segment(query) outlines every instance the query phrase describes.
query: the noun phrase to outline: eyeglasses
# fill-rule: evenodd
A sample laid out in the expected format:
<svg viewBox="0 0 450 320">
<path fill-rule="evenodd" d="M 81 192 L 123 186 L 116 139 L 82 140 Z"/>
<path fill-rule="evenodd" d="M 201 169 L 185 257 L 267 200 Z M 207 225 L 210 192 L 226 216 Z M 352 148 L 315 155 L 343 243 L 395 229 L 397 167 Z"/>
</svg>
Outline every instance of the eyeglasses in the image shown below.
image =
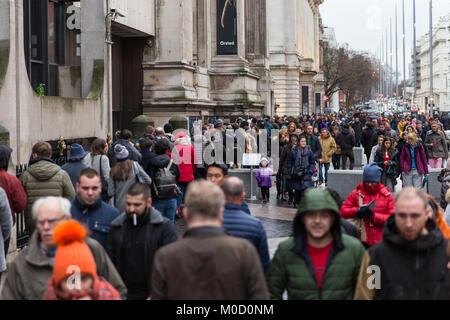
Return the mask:
<svg viewBox="0 0 450 320">
<path fill-rule="evenodd" d="M 61 216 L 61 217 L 53 219 L 41 220 L 37 220 L 37 224 L 40 226 L 44 226 L 46 222 L 50 225 L 48 226 L 54 226 L 56 223 L 64 218 L 64 216 Z"/>
</svg>

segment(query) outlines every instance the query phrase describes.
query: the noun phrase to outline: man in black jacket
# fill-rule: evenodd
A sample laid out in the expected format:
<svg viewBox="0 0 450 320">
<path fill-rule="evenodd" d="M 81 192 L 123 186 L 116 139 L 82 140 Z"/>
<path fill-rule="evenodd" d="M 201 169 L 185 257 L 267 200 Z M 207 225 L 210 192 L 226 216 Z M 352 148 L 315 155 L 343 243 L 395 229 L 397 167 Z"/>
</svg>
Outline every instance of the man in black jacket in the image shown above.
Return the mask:
<svg viewBox="0 0 450 320">
<path fill-rule="evenodd" d="M 365 155 L 367 159 L 367 163 L 369 163 L 370 156 L 372 148 L 372 138 L 375 131 L 373 126 L 371 122 L 367 121 L 365 127 L 362 132 L 361 139 L 361 145 L 363 146 Z"/>
<path fill-rule="evenodd" d="M 343 127 L 341 131 L 336 138 L 336 143 L 341 147 L 342 169 L 346 170 L 347 157 L 350 159 L 350 170 L 353 170 L 354 162 L 354 157 L 353 148 L 355 145 L 355 137 L 350 131 L 350 126 L 348 123 L 344 123 Z"/>
<path fill-rule="evenodd" d="M 361 138 L 362 134 L 363 126 L 359 119 L 359 118 L 360 117 L 355 115 L 354 120 L 351 125 L 355 133 L 355 146 L 358 147 L 360 146 L 361 142 Z"/>
<path fill-rule="evenodd" d="M 150 296 L 151 287 L 150 287 L 153 262 L 154 255 L 158 249 L 177 240 L 177 234 L 171 222 L 160 214 L 156 209 L 152 208 L 152 202 L 150 189 L 147 185 L 136 182 L 129 188 L 126 198 L 126 211 L 112 222 L 111 229 L 108 235 L 106 250 L 121 276 L 128 290 L 127 300 L 144 300 Z"/>
<path fill-rule="evenodd" d="M 439 226 L 434 222 L 426 194 L 418 189 L 409 187 L 401 190 L 396 196 L 395 207 L 396 213 L 389 218 L 384 226 L 383 240 L 369 248 L 364 257 L 361 266 L 356 290 L 354 298 L 366 300 L 374 299 L 393 300 L 450 300 L 450 282 L 449 257 L 447 253 L 448 243 L 444 238 Z"/>
</svg>

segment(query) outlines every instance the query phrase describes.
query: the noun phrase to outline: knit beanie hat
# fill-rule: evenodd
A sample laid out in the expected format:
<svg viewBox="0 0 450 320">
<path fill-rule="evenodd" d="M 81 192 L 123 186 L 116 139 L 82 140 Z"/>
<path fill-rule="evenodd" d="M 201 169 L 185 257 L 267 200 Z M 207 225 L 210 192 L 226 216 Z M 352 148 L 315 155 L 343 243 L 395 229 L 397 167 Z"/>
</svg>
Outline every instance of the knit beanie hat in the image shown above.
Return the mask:
<svg viewBox="0 0 450 320">
<path fill-rule="evenodd" d="M 129 155 L 129 153 L 127 149 L 123 145 L 119 144 L 117 144 L 114 148 L 114 150 L 117 161 L 124 161 L 128 159 Z"/>
<path fill-rule="evenodd" d="M 74 220 L 70 220 L 59 225 L 54 229 L 53 238 L 54 242 L 58 245 L 54 259 L 53 276 L 54 283 L 57 285 L 68 276 L 73 275 L 73 270 L 70 269 L 71 265 L 77 267 L 80 273 L 84 273 L 90 275 L 95 279 L 97 277 L 95 260 L 90 249 L 84 240 L 87 235 L 86 230 L 80 223 Z"/>
<path fill-rule="evenodd" d="M 383 170 L 375 163 L 371 163 L 364 168 L 363 175 L 363 182 L 379 182 L 381 178 L 382 172 Z"/>
</svg>

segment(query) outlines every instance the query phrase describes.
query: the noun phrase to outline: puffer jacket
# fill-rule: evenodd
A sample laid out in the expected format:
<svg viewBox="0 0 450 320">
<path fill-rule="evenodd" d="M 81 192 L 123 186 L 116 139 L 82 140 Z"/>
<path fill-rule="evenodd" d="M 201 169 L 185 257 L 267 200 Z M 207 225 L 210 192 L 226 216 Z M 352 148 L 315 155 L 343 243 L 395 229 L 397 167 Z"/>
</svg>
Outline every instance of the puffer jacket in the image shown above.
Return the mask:
<svg viewBox="0 0 450 320">
<path fill-rule="evenodd" d="M 223 229 L 224 229 L 233 236 L 249 240 L 255 247 L 258 252 L 262 265 L 264 271 L 267 271 L 270 264 L 270 258 L 266 233 L 262 224 L 261 221 L 253 217 L 242 211 L 241 206 L 234 204 L 225 204 L 225 209 L 223 213 Z"/>
<path fill-rule="evenodd" d="M 284 291 L 287 290 L 288 299 L 293 300 L 351 300 L 353 296 L 364 252 L 364 248 L 359 240 L 353 237 L 341 233 L 341 222 L 338 206 L 328 192 L 325 196 L 323 190 L 314 189 L 306 192 L 304 196 L 306 200 L 301 202 L 298 212 L 293 223 L 293 236 L 279 244 L 266 276 L 266 279 L 271 298 L 281 300 Z M 333 238 L 333 243 L 328 258 L 321 290 L 318 287 L 315 272 L 307 246 L 306 230 L 302 220 L 302 216 L 306 211 L 331 210 L 336 217 L 330 231 Z"/>
<path fill-rule="evenodd" d="M 394 204 L 394 199 L 389 189 L 380 183 L 378 184 L 379 188 L 378 192 L 374 194 L 367 194 L 364 188 L 363 182 L 361 182 L 350 194 L 341 207 L 341 216 L 345 219 L 350 219 L 357 218 L 356 213 L 360 206 L 359 201 L 360 193 L 363 200 L 363 204 L 368 204 L 373 200 L 375 201 L 374 214 L 370 219 L 364 217 L 364 222 L 367 238 L 366 242 L 368 245 L 372 245 L 382 240 L 383 227 L 386 221 L 391 215 L 395 213 Z"/>
<path fill-rule="evenodd" d="M 322 162 L 325 163 L 331 163 L 332 155 L 335 153 L 336 149 L 336 143 L 332 136 L 328 133 L 328 137 L 324 138 L 320 135 L 319 139 L 322 149 Z"/>
<path fill-rule="evenodd" d="M 255 177 L 258 183 L 259 188 L 260 187 L 272 187 L 272 183 L 271 176 L 275 175 L 274 174 L 274 171 L 269 167 L 268 166 L 264 168 L 261 166 L 261 162 L 265 160 L 268 165 L 270 163 L 269 162 L 267 158 L 262 158 L 260 162 L 260 167 L 256 172 Z"/>
<path fill-rule="evenodd" d="M 75 196 L 75 191 L 69 176 L 66 171 L 63 170 L 50 159 L 48 158 L 37 158 L 31 160 L 28 168 L 20 177 L 23 186 L 27 196 L 27 206 L 25 212 L 25 220 L 26 228 L 31 234 L 36 227 L 31 215 L 31 209 L 34 202 L 39 198 L 49 196 L 63 197 L 71 201 Z"/>
<path fill-rule="evenodd" d="M 428 149 L 430 158 L 442 158 L 447 159 L 448 157 L 448 148 L 446 140 L 444 134 L 440 131 L 434 132 L 432 130 L 428 131 L 425 139 L 424 144 Z M 432 146 L 433 142 L 437 144 L 437 146 Z"/>
<path fill-rule="evenodd" d="M 355 146 L 355 137 L 350 131 L 350 129 L 343 127 L 345 128 L 342 128 L 341 132 L 336 138 L 336 142 L 341 148 L 342 152 L 348 151 L 352 151 L 354 146 Z"/>
<path fill-rule="evenodd" d="M 314 172 L 315 166 L 315 159 L 312 151 L 307 148 L 301 149 L 298 145 L 297 147 L 289 152 L 287 164 L 288 171 L 291 175 L 293 169 L 295 165 L 296 160 L 299 155 L 297 154 L 301 153 L 302 161 L 302 167 L 306 170 L 306 174 L 301 177 L 302 178 L 292 176 L 291 180 L 290 185 L 293 189 L 301 191 L 307 188 L 312 187 L 312 176 Z"/>
</svg>

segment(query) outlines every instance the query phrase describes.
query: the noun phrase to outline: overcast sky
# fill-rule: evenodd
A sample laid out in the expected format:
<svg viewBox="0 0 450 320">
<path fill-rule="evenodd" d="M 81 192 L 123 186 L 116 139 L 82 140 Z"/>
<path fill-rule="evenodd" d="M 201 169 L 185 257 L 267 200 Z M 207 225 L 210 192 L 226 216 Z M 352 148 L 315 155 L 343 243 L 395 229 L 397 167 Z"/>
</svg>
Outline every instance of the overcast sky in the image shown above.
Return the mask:
<svg viewBox="0 0 450 320">
<path fill-rule="evenodd" d="M 324 25 L 330 27 L 334 27 L 338 44 L 348 43 L 351 49 L 370 52 L 374 54 L 379 51 L 382 34 L 386 34 L 387 29 L 389 35 L 390 20 L 392 17 L 392 28 L 393 40 L 392 44 L 393 52 L 393 66 L 395 69 L 395 5 L 397 2 L 398 18 L 398 45 L 399 73 L 403 74 L 403 53 L 402 30 L 402 0 L 325 0 L 320 7 L 320 11 Z M 413 0 L 405 0 L 406 62 L 406 73 L 408 77 L 412 51 L 413 35 Z M 429 31 L 429 0 L 416 0 L 416 36 L 417 40 Z M 441 16 L 444 16 L 450 12 L 450 0 L 433 0 L 433 26 L 435 26 Z M 388 47 L 390 45 L 388 37 Z"/>
</svg>

